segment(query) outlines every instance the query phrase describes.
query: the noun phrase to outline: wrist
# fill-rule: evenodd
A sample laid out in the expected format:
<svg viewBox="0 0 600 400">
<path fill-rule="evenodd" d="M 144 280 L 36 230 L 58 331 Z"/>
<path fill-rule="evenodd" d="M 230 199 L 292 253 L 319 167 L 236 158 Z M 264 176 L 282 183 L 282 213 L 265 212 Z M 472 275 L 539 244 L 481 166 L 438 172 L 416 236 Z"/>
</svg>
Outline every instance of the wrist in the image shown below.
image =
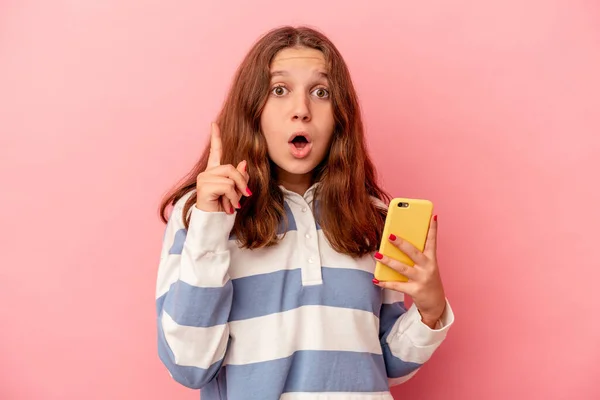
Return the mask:
<svg viewBox="0 0 600 400">
<path fill-rule="evenodd" d="M 419 309 L 419 313 L 421 316 L 421 321 L 426 325 L 432 329 L 435 329 L 439 320 L 441 319 L 443 314 L 445 310 L 445 303 L 444 306 L 441 310 L 442 311 L 435 311 L 423 312 Z"/>
<path fill-rule="evenodd" d="M 429 319 L 422 317 L 421 319 L 422 323 L 432 329 L 435 329 L 439 320 L 439 318 L 437 319 Z"/>
</svg>

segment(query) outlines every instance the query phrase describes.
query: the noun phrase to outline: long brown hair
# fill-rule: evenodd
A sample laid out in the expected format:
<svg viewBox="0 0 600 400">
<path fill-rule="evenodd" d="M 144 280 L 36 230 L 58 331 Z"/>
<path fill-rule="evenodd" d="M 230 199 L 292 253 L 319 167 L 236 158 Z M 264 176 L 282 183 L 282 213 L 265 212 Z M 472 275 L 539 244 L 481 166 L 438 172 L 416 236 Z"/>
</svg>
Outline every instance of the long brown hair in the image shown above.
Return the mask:
<svg viewBox="0 0 600 400">
<path fill-rule="evenodd" d="M 268 98 L 270 83 L 270 65 L 273 58 L 280 50 L 291 47 L 305 47 L 321 50 L 328 64 L 328 73 L 335 124 L 331 147 L 325 158 L 314 171 L 314 182 L 321 182 L 314 192 L 319 206 L 315 216 L 329 242 L 336 251 L 353 256 L 361 256 L 378 249 L 387 210 L 374 204 L 372 197 L 389 204 L 390 196 L 378 186 L 374 167 L 367 153 L 360 110 L 355 90 L 347 67 L 341 55 L 332 42 L 320 32 L 307 27 L 282 27 L 269 32 L 256 42 L 238 68 L 227 97 L 216 121 L 221 131 L 223 154 L 221 164 L 235 164 L 244 159 L 248 162 L 249 185 L 254 195 L 241 198 L 241 208 L 237 213 L 232 231 L 243 248 L 254 249 L 277 244 L 277 227 L 285 219 L 284 196 L 276 180 L 274 167 L 267 154 L 267 145 L 260 126 L 260 115 Z M 189 211 L 196 201 L 195 189 L 197 176 L 206 169 L 210 147 L 208 142 L 200 159 L 187 176 L 163 199 L 160 209 L 161 218 L 166 223 L 168 219 L 166 210 L 190 191 L 194 191 L 185 204 L 183 211 L 185 226 L 189 227 Z"/>
</svg>

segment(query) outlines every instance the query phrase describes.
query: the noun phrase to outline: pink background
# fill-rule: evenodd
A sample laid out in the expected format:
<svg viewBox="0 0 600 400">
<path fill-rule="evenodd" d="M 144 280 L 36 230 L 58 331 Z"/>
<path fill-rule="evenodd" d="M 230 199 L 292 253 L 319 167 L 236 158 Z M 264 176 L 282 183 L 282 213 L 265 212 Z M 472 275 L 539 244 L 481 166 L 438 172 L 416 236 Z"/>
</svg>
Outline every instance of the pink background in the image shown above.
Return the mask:
<svg viewBox="0 0 600 400">
<path fill-rule="evenodd" d="M 3 1 L 0 6 L 0 164 L 1 182 L 0 399 L 197 399 L 197 393 L 174 383 L 158 360 L 155 335 L 154 288 L 163 228 L 155 213 L 162 193 L 186 172 L 199 155 L 237 65 L 259 34 L 277 25 L 306 23 L 323 29 L 345 55 L 361 97 L 370 146 L 385 185 L 394 195 L 432 198 L 440 220 L 440 256 L 446 288 L 457 316 L 456 326 L 429 364 L 410 382 L 393 391 L 398 399 L 600 399 L 600 353 L 598 232 L 600 164 L 600 5 L 597 1 L 547 0 L 329 2 L 320 0 L 291 3 L 276 1 L 77 1 Z"/>
</svg>

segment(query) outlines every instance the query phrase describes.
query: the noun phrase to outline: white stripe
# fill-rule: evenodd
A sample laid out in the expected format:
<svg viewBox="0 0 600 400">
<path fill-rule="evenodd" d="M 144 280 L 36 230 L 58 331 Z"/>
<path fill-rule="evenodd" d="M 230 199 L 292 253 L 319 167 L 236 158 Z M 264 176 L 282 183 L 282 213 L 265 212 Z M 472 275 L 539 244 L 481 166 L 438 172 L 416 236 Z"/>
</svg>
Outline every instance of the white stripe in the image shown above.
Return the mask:
<svg viewBox="0 0 600 400">
<path fill-rule="evenodd" d="M 173 283 L 177 281 L 179 275 L 179 271 L 180 255 L 171 255 L 165 254 L 161 256 L 160 264 L 158 270 L 157 282 L 156 289 L 156 299 L 167 293 Z"/>
<path fill-rule="evenodd" d="M 228 271 L 230 266 L 230 249 L 236 244 L 228 239 L 234 220 L 233 216 L 218 212 L 214 213 L 201 211 L 194 206 L 189 228 L 180 261 L 181 265 L 179 279 L 191 285 L 201 287 L 222 287 L 229 279 Z"/>
<path fill-rule="evenodd" d="M 402 377 L 388 379 L 388 384 L 390 387 L 402 384 L 411 379 L 420 369 L 417 369 Z"/>
<path fill-rule="evenodd" d="M 372 312 L 315 305 L 317 306 L 305 306 L 288 311 L 229 323 L 231 340 L 231 344 L 224 363 L 239 365 L 283 358 L 290 356 L 296 351 L 307 350 L 321 350 L 363 352 L 375 354 L 383 354 L 378 340 L 372 340 L 378 337 L 379 320 Z"/>
<path fill-rule="evenodd" d="M 275 272 L 282 270 L 291 270 L 298 269 L 300 265 L 298 261 L 308 257 L 303 257 L 301 249 L 297 242 L 297 231 L 289 231 L 277 245 L 267 248 L 255 249 L 251 251 L 244 249 L 230 246 L 231 256 L 231 266 L 229 272 L 230 279 L 236 279 L 251 276 Z M 234 244 L 234 241 L 229 242 Z"/>
<path fill-rule="evenodd" d="M 336 392 L 307 393 L 305 392 L 293 392 L 291 393 L 284 393 L 280 398 L 280 400 L 393 400 L 392 395 L 388 392 L 358 393 Z"/>
<path fill-rule="evenodd" d="M 209 327 L 208 328 L 200 327 L 183 326 L 178 324 L 163 310 L 161 321 L 166 340 L 174 356 L 175 364 L 182 366 L 189 366 L 207 369 L 214 363 L 224 357 L 227 345 L 228 337 L 228 328 L 226 324 Z"/>
<path fill-rule="evenodd" d="M 184 248 L 183 256 L 178 254 L 166 254 L 162 256 L 158 270 L 157 284 L 156 289 L 156 299 L 168 292 L 172 284 L 176 282 L 178 279 L 193 286 L 202 287 L 222 287 L 229 281 L 229 277 L 227 273 L 230 259 L 228 252 L 216 253 L 206 252 L 202 254 L 190 254 L 191 252 Z"/>
<path fill-rule="evenodd" d="M 375 267 L 375 259 L 373 258 L 373 254 L 369 254 L 357 259 L 352 258 L 351 256 L 336 252 L 331 246 L 327 240 L 323 231 L 319 229 L 318 233 L 319 241 L 319 247 L 321 254 L 322 266 L 332 268 L 357 269 L 373 274 Z"/>
<path fill-rule="evenodd" d="M 230 258 L 230 254 L 228 251 L 216 253 L 210 252 L 194 252 L 189 250 L 187 243 L 180 258 L 180 264 L 179 279 L 184 282 L 196 287 L 223 287 L 230 279 L 228 274 Z"/>
<path fill-rule="evenodd" d="M 402 302 L 405 300 L 404 293 L 388 289 L 384 289 L 383 292 L 383 298 L 382 303 L 385 304 L 393 304 L 397 302 Z"/>
</svg>

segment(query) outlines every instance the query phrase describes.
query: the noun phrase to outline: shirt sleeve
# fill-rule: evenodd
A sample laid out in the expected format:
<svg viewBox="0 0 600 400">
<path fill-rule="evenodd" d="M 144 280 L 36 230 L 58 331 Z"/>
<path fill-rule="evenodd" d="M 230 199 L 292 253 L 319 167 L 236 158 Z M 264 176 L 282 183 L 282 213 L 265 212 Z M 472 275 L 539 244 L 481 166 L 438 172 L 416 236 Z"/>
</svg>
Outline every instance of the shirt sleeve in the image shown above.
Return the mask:
<svg viewBox="0 0 600 400">
<path fill-rule="evenodd" d="M 232 303 L 233 287 L 228 274 L 230 263 L 230 253 L 228 249 L 229 236 L 236 216 L 221 212 L 204 212 L 193 206 L 190 211 L 190 225 L 187 231 L 183 223 L 183 212 L 184 198 L 176 204 L 167 225 L 162 247 L 156 287 L 156 299 L 158 342 L 158 353 L 161 360 L 175 380 L 187 387 L 199 389 L 209 383 L 218 373 L 223 361 L 229 341 L 229 332 L 228 321 Z"/>
<path fill-rule="evenodd" d="M 383 302 L 380 314 L 380 339 L 389 382 L 391 386 L 405 382 L 415 375 L 424 363 L 428 361 L 434 352 L 445 339 L 448 331 L 454 321 L 454 315 L 451 307 L 447 299 L 444 313 L 437 323 L 436 328 L 432 329 L 422 322 L 420 313 L 414 304 L 407 310 L 404 301 L 404 294 L 384 288 Z"/>
</svg>

